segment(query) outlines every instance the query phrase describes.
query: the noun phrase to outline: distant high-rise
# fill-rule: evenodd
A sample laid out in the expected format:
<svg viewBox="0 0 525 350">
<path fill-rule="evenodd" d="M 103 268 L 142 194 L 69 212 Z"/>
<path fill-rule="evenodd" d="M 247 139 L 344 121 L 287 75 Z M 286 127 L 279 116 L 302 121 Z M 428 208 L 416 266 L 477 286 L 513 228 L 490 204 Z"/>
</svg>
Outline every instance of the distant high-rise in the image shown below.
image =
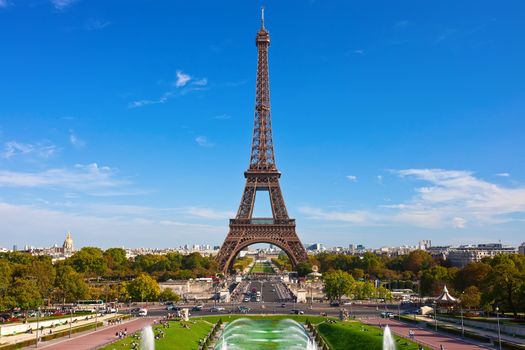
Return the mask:
<svg viewBox="0 0 525 350">
<path fill-rule="evenodd" d="M 525 255 L 525 242 L 524 242 L 519 246 L 518 250 L 519 248 L 519 254 Z"/>
</svg>

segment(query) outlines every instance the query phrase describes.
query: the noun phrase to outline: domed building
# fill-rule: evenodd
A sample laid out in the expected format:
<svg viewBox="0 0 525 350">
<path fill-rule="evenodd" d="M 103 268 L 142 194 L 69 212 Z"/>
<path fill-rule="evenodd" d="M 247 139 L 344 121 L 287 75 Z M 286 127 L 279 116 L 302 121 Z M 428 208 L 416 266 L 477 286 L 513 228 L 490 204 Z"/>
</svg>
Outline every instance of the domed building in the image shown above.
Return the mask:
<svg viewBox="0 0 525 350">
<path fill-rule="evenodd" d="M 72 239 L 70 231 L 68 231 L 62 247 L 63 249 L 63 254 L 67 256 L 72 254 L 74 251 L 73 239 Z"/>
</svg>

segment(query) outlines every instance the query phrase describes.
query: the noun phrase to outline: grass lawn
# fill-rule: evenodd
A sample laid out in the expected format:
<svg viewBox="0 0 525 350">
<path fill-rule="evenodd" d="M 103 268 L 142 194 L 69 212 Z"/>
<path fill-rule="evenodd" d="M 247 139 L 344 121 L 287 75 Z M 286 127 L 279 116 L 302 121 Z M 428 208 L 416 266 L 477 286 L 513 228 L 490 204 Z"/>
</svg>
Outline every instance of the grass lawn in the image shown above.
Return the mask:
<svg viewBox="0 0 525 350">
<path fill-rule="evenodd" d="M 204 338 L 211 329 L 212 323 L 202 320 L 192 320 L 189 322 L 190 328 L 183 328 L 179 321 L 174 321 L 170 322 L 170 328 L 165 328 L 161 326 L 154 326 L 154 332 L 158 328 L 165 332 L 165 337 L 155 341 L 155 350 L 170 350 L 174 349 L 181 350 L 193 350 L 198 348 L 199 340 Z M 103 350 L 126 350 L 131 349 L 131 342 L 141 342 L 131 336 L 126 337 L 126 338 L 101 348 Z M 195 324 L 191 323 L 195 321 Z"/>
<path fill-rule="evenodd" d="M 360 349 L 375 350 L 381 350 L 383 333 L 381 329 L 355 321 L 345 321 L 347 322 L 327 323 L 322 323 L 317 326 L 318 330 L 330 346 L 332 350 Z M 397 350 L 418 350 L 418 345 L 408 340 L 395 336 Z"/>
<path fill-rule="evenodd" d="M 273 266 L 272 268 L 271 263 L 267 262 L 256 262 L 250 271 L 250 273 L 273 273 L 274 271 Z"/>
</svg>

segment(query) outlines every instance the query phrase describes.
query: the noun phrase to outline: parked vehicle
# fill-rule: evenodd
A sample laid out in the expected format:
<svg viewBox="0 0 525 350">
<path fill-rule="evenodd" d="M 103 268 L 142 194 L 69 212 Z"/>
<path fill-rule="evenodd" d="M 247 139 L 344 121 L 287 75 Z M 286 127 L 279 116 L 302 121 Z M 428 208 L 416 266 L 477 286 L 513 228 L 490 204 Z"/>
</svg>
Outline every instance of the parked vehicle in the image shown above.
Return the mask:
<svg viewBox="0 0 525 350">
<path fill-rule="evenodd" d="M 194 311 L 201 311 L 203 310 L 203 306 L 201 305 L 195 305 L 197 306 L 193 306 L 191 310 Z"/>
<path fill-rule="evenodd" d="M 293 309 L 289 312 L 292 314 L 296 314 L 299 315 L 304 314 L 304 311 L 302 310 L 297 309 Z"/>
<path fill-rule="evenodd" d="M 333 301 L 331 301 L 330 304 L 331 307 L 336 307 L 340 306 L 340 302 L 335 300 Z"/>
<path fill-rule="evenodd" d="M 220 312 L 225 311 L 225 308 L 223 307 L 212 307 L 211 309 L 210 307 L 210 312 Z"/>
<path fill-rule="evenodd" d="M 245 314 L 249 312 L 251 309 L 249 307 L 243 306 L 239 306 L 238 309 L 238 311 Z"/>
<path fill-rule="evenodd" d="M 148 310 L 144 308 L 141 308 L 138 313 L 138 316 L 143 316 L 141 317 L 147 316 L 148 312 Z"/>
</svg>

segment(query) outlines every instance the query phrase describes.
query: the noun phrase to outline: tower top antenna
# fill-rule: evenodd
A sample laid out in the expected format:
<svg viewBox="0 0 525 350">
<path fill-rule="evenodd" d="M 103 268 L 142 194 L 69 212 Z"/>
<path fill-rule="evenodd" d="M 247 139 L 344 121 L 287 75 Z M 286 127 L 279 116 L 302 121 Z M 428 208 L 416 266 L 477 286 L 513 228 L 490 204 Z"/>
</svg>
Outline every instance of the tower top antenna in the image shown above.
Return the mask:
<svg viewBox="0 0 525 350">
<path fill-rule="evenodd" d="M 265 29 L 264 28 L 264 6 L 262 6 L 261 9 L 261 28 Z"/>
</svg>

